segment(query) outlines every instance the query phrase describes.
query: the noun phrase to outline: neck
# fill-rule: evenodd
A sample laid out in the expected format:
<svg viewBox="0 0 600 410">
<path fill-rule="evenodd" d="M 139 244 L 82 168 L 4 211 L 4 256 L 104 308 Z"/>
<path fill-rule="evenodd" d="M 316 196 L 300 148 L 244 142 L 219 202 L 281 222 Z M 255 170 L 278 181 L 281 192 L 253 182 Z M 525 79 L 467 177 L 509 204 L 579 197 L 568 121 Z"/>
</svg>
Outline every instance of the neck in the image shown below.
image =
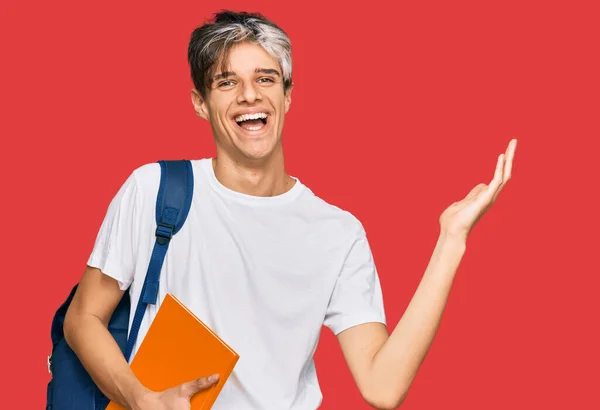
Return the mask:
<svg viewBox="0 0 600 410">
<path fill-rule="evenodd" d="M 266 197 L 280 195 L 290 190 L 296 181 L 288 175 L 285 169 L 282 153 L 275 153 L 267 158 L 262 159 L 258 161 L 239 161 L 232 158 L 223 153 L 218 152 L 217 157 L 212 160 L 213 167 L 216 178 L 221 184 L 230 189 L 248 195 Z"/>
</svg>

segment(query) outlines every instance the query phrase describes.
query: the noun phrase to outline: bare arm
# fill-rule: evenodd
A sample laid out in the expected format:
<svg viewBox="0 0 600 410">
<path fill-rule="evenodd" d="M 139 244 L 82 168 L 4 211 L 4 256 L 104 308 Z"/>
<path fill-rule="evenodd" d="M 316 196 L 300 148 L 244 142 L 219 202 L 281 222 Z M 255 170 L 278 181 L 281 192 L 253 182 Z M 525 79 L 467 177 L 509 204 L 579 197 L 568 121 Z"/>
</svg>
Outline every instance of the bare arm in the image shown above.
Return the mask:
<svg viewBox="0 0 600 410">
<path fill-rule="evenodd" d="M 418 287 L 407 309 L 390 336 L 383 324 L 369 323 L 347 329 L 338 335 L 339 342 L 354 378 L 364 398 L 374 407 L 380 409 L 395 409 L 401 405 L 415 376 L 433 341 L 443 314 L 455 275 L 466 248 L 467 237 L 476 223 L 495 201 L 504 184 L 511 178 L 512 163 L 516 146 L 516 140 L 511 140 L 505 153 L 498 157 L 494 177 L 489 185 L 480 184 L 473 188 L 462 201 L 454 203 L 444 211 L 440 218 L 441 232 L 429 263 Z"/>
<path fill-rule="evenodd" d="M 65 318 L 64 329 L 65 338 L 70 347 L 76 354 L 96 384 L 107 397 L 127 408 L 131 408 L 143 393 L 147 391 L 135 377 L 116 342 L 107 329 L 108 324 L 114 310 L 121 299 L 124 292 L 120 290 L 117 281 L 102 273 L 99 269 L 87 266 Z"/>
<path fill-rule="evenodd" d="M 380 409 L 395 409 L 403 402 L 410 386 L 433 341 L 443 314 L 456 270 L 465 250 L 465 244 L 441 234 L 434 251 L 431 260 L 409 305 L 393 332 L 390 336 L 382 323 L 369 323 L 349 328 L 338 335 L 339 342 L 352 374 L 364 398 L 372 407 Z"/>
<path fill-rule="evenodd" d="M 101 391 L 111 400 L 130 410 L 182 410 L 189 409 L 191 398 L 197 393 L 214 385 L 219 380 L 219 375 L 205 376 L 159 392 L 153 392 L 143 386 L 132 372 L 119 347 L 107 328 L 111 317 L 124 292 L 120 290 L 117 281 L 102 273 L 99 269 L 87 266 L 65 318 L 64 329 L 65 339 Z"/>
</svg>

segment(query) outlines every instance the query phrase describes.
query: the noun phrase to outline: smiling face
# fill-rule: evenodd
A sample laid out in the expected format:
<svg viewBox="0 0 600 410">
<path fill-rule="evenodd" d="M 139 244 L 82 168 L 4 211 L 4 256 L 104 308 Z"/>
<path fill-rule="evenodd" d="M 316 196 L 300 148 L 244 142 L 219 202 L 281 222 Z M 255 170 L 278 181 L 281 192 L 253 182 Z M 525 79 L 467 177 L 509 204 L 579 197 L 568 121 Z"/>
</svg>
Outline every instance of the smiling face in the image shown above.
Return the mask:
<svg viewBox="0 0 600 410">
<path fill-rule="evenodd" d="M 285 115 L 290 107 L 292 86 L 284 93 L 283 81 L 281 68 L 277 60 L 264 50 L 260 45 L 252 43 L 239 43 L 230 49 L 227 71 L 221 72 L 221 60 L 215 64 L 216 69 L 212 76 L 212 82 L 205 92 L 206 98 L 202 98 L 196 89 L 192 90 L 192 101 L 199 116 L 210 122 L 218 150 L 237 160 L 259 160 L 267 158 L 274 152 L 281 149 L 281 137 Z"/>
</svg>

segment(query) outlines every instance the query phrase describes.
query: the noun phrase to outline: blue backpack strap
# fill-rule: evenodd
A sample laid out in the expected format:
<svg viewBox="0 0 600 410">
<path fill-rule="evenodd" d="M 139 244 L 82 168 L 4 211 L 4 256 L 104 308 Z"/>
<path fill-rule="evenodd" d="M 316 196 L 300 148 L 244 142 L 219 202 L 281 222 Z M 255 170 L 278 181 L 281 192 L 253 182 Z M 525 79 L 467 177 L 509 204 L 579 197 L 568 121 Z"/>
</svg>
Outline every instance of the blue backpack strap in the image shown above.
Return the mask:
<svg viewBox="0 0 600 410">
<path fill-rule="evenodd" d="M 128 362 L 137 339 L 142 320 L 148 304 L 156 304 L 160 274 L 165 256 L 168 249 L 171 237 L 177 233 L 183 225 L 190 210 L 193 194 L 193 173 L 191 164 L 189 160 L 178 160 L 170 161 L 160 160 L 159 163 L 161 167 L 161 176 L 156 205 L 156 239 L 140 297 L 130 331 L 125 353 L 125 357 Z"/>
</svg>

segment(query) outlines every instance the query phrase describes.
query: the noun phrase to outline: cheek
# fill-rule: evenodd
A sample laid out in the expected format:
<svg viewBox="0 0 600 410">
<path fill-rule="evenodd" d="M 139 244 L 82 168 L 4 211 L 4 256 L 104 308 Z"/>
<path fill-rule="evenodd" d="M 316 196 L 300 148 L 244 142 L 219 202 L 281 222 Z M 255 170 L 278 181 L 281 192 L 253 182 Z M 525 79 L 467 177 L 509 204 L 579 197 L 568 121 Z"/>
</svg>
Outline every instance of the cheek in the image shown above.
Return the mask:
<svg viewBox="0 0 600 410">
<path fill-rule="evenodd" d="M 218 107 L 214 107 L 216 108 L 212 110 L 211 115 L 211 120 L 217 125 L 221 127 L 225 127 L 227 119 L 227 117 L 226 110 L 219 109 Z"/>
<path fill-rule="evenodd" d="M 222 98 L 216 93 L 210 96 L 210 102 L 207 107 L 207 110 L 210 117 L 211 122 L 215 122 L 215 124 L 221 123 L 224 118 L 227 111 L 228 106 L 227 101 Z"/>
</svg>

